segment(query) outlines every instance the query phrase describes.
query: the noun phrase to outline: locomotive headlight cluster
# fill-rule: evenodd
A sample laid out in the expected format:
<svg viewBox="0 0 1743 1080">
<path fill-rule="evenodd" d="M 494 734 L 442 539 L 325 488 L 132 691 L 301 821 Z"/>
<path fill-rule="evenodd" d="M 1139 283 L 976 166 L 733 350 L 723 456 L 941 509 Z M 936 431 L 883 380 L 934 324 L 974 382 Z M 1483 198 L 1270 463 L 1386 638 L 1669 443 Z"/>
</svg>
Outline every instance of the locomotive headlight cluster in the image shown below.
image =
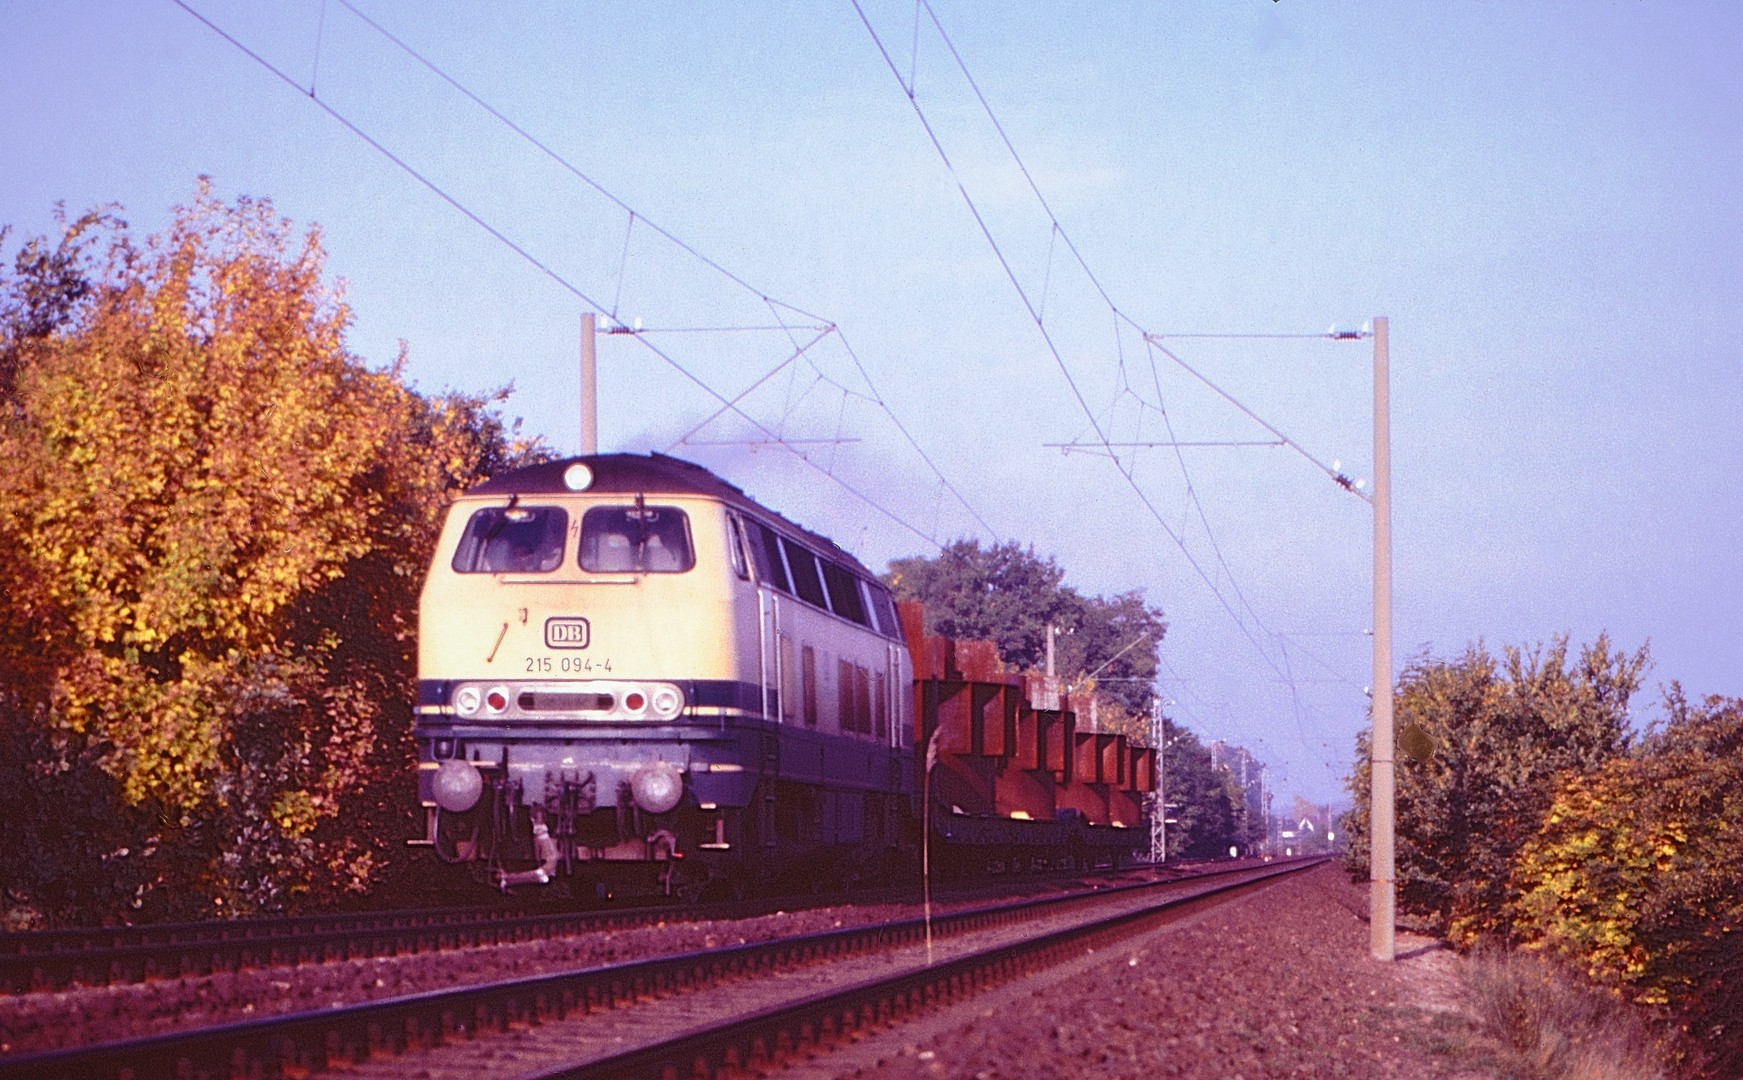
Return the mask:
<svg viewBox="0 0 1743 1080">
<path fill-rule="evenodd" d="M 673 720 L 682 713 L 686 699 L 681 688 L 673 684 L 605 681 L 579 682 L 538 682 L 488 686 L 466 683 L 455 688 L 451 698 L 454 715 L 467 718 L 536 719 L 556 719 L 566 716 L 599 719 L 640 719 Z"/>
<path fill-rule="evenodd" d="M 592 485 L 594 478 L 593 470 L 586 464 L 581 462 L 575 462 L 566 468 L 563 475 L 563 480 L 565 487 L 572 491 L 585 491 Z"/>
<path fill-rule="evenodd" d="M 621 697 L 621 708 L 630 715 L 665 720 L 673 719 L 679 715 L 683 706 L 683 694 L 677 687 L 667 684 L 647 684 L 628 688 Z"/>
</svg>

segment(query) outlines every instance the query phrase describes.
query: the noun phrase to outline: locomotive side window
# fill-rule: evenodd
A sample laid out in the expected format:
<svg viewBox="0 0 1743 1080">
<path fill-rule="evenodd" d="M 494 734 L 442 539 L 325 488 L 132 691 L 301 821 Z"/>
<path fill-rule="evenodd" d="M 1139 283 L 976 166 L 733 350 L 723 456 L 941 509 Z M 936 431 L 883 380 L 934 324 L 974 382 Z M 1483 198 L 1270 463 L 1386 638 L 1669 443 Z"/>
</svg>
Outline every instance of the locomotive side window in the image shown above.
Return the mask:
<svg viewBox="0 0 1743 1080">
<path fill-rule="evenodd" d="M 782 542 L 792 574 L 795 591 L 800 598 L 817 607 L 829 610 L 822 582 L 818 573 L 816 558 L 808 550 L 783 537 Z"/>
<path fill-rule="evenodd" d="M 891 595 L 885 587 L 880 584 L 867 583 L 866 588 L 870 595 L 880 628 L 885 635 L 892 638 L 901 639 L 903 634 Z"/>
<path fill-rule="evenodd" d="M 828 561 L 822 561 L 823 573 L 832 608 L 836 614 L 860 625 L 867 625 L 867 618 L 859 596 L 856 579 L 846 570 Z"/>
<path fill-rule="evenodd" d="M 512 507 L 477 510 L 469 520 L 452 562 L 453 569 L 460 573 L 547 573 L 561 565 L 568 520 L 566 512 L 558 507 Z"/>
<path fill-rule="evenodd" d="M 792 592 L 778 546 L 777 536 L 769 527 L 752 521 L 747 530 L 750 549 L 755 563 L 758 580 L 787 593 Z"/>
<path fill-rule="evenodd" d="M 694 565 L 694 555 L 690 540 L 687 514 L 675 507 L 639 506 L 596 506 L 586 511 L 582 523 L 579 564 L 588 572 L 629 572 L 672 573 L 689 571 Z"/>
<path fill-rule="evenodd" d="M 860 594 L 861 605 L 867 617 L 866 624 L 871 628 L 887 634 L 888 632 L 880 625 L 879 616 L 874 599 L 871 585 L 862 581 L 857 581 L 856 584 Z"/>
<path fill-rule="evenodd" d="M 730 555 L 735 573 L 741 579 L 748 579 L 749 575 L 739 519 L 734 515 L 728 515 L 727 520 L 728 524 Z"/>
</svg>

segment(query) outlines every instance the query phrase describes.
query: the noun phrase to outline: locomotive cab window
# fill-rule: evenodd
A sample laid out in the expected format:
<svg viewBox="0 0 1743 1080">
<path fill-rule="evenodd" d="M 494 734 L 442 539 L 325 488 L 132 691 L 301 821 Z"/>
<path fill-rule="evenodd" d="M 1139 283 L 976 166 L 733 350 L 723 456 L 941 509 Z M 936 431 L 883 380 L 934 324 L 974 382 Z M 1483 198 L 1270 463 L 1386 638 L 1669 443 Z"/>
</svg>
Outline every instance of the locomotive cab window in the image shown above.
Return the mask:
<svg viewBox="0 0 1743 1080">
<path fill-rule="evenodd" d="M 579 558 L 582 569 L 591 572 L 675 573 L 689 571 L 695 563 L 686 513 L 674 506 L 596 506 L 586 511 L 582 523 Z"/>
<path fill-rule="evenodd" d="M 558 507 L 510 507 L 481 508 L 471 516 L 455 554 L 451 567 L 458 573 L 548 573 L 561 565 L 568 518 L 566 512 Z"/>
</svg>

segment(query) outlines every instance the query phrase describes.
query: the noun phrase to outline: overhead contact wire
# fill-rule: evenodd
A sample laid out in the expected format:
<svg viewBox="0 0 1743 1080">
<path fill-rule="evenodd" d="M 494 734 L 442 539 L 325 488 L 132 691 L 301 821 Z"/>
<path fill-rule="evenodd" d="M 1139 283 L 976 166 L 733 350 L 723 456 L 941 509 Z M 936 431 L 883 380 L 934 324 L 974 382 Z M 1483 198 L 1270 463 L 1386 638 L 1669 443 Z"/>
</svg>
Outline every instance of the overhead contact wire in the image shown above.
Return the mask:
<svg viewBox="0 0 1743 1080">
<path fill-rule="evenodd" d="M 338 1 L 378 33 L 574 176 L 582 181 L 603 197 L 690 255 L 754 295 L 767 299 L 766 294 L 637 211 L 533 135 L 360 10 L 349 0 Z M 811 320 L 829 321 L 785 303 L 781 304 Z"/>
<path fill-rule="evenodd" d="M 1268 665 L 1281 677 L 1286 677 L 1244 619 L 1233 607 L 1185 543 L 1183 537 L 1170 527 L 1150 498 L 1136 482 L 1131 473 L 1118 459 L 1114 453 L 1110 440 L 1089 404 L 1038 312 L 979 210 L 953 166 L 937 135 L 913 93 L 908 92 L 909 99 L 918 119 L 955 183 L 965 203 L 1038 330 L 1073 395 L 1095 434 L 1096 440 L 1102 443 L 1109 456 L 1114 458 L 1117 469 L 1158 524 L 1180 550 L 1183 556 Z M 900 85 L 902 80 L 881 40 L 872 26 L 858 0 L 850 0 Z M 928 4 L 927 10 L 960 66 L 962 61 L 948 38 Z M 1082 261 L 1068 235 L 1061 230 L 1061 236 L 1082 266 Z M 1097 281 L 1096 287 L 1110 307 L 1118 310 Z M 1027 179 L 1029 174 L 1018 158 L 1018 163 Z M 1016 156 L 1015 150 L 1005 137 L 1007 148 Z M 1029 179 L 1031 190 L 1035 190 L 1033 180 Z M 1005 138 L 1003 130 L 999 127 L 1001 138 Z M 980 98 L 985 107 L 985 98 Z M 977 86 L 975 93 L 980 96 Z M 1045 199 L 1041 204 L 1046 207 Z M 1037 198 L 1041 198 L 1037 190 Z"/>
<path fill-rule="evenodd" d="M 1339 474 L 1225 391 L 1211 382 L 1154 339 L 1160 335 L 1153 335 L 1123 313 L 1083 257 L 1053 211 L 953 43 L 928 0 L 919 0 L 924 6 L 940 36 L 1035 197 L 1049 218 L 1054 231 L 1062 239 L 1089 281 L 1116 316 L 1125 320 L 1178 364 L 1253 419 L 1335 479 Z M 1317 338 L 1327 335 L 1231 334 L 1213 336 L 1268 338 L 1298 337 Z M 1371 502 L 1368 496 L 1355 492 L 1361 497 Z"/>
<path fill-rule="evenodd" d="M 794 352 L 728 402 L 667 447 L 668 453 L 723 415 L 734 408 L 748 396 L 806 353 L 810 348 L 828 336 L 829 331 L 825 329 L 809 342 L 796 348 Z"/>
<path fill-rule="evenodd" d="M 1161 343 L 1154 335 L 1145 334 L 1146 341 L 1246 415 L 1265 428 L 1285 444 L 1342 485 L 1340 472 L 1325 463 L 1275 426 L 1271 424 L 1198 371 Z M 1349 491 L 1366 501 L 1372 503 L 1372 497 L 1350 486 Z"/>
<path fill-rule="evenodd" d="M 486 221 L 318 97 L 309 97 L 333 118 L 464 216 L 540 271 L 556 284 L 600 312 L 606 309 L 597 301 Z M 935 547 L 942 547 L 938 540 L 872 499 L 853 485 L 828 472 L 759 421 L 734 405 L 724 396 L 639 333 L 634 333 L 638 342 L 698 387 L 788 450 L 795 456 L 892 521 Z M 293 78 L 216 25 L 182 0 L 172 1 L 225 40 L 304 96 L 309 96 Z"/>
<path fill-rule="evenodd" d="M 1172 426 L 1171 416 L 1166 409 L 1161 389 L 1159 375 L 1153 356 L 1149 361 L 1158 404 L 1169 440 L 1175 443 L 1174 452 L 1189 498 L 1193 504 L 1217 560 L 1241 604 L 1263 628 L 1263 622 L 1242 590 L 1221 549 L 1190 475 L 1177 435 Z"/>
<path fill-rule="evenodd" d="M 599 311 L 606 310 L 599 302 L 560 276 L 550 267 L 490 224 L 363 130 L 323 100 L 304 88 L 286 73 L 246 46 L 182 0 L 171 0 L 218 35 L 319 106 L 329 115 L 472 222 L 513 251 L 560 286 Z"/>
<path fill-rule="evenodd" d="M 313 83 L 306 91 L 301 84 L 182 0 L 173 2 L 220 37 L 318 105 L 335 120 L 558 285 L 600 312 L 609 310 L 602 303 L 559 275 L 555 270 L 478 215 L 314 93 Z M 349 0 L 339 0 L 353 14 L 627 214 L 632 226 L 636 218 L 680 249 L 771 306 L 778 307 L 833 328 L 834 324 L 815 314 L 767 295 L 635 210 L 355 7 Z M 763 432 L 788 451 L 886 517 L 934 547 L 943 547 L 938 539 L 905 520 L 852 485 L 817 464 L 755 418 L 733 405 L 731 410 Z M 880 397 L 867 398 L 876 402 L 928 466 L 989 535 L 997 536 L 981 515 L 944 476 Z M 674 358 L 635 333 L 640 343 L 715 399 L 726 405 L 728 399 L 689 371 Z M 872 385 L 859 358 L 849 350 L 860 373 Z"/>
<path fill-rule="evenodd" d="M 1121 322 L 1131 326 L 1146 341 L 1275 435 L 1281 444 L 1295 450 L 1345 489 L 1371 503 L 1370 497 L 1351 485 L 1347 477 L 1333 469 L 1184 362 L 1157 339 L 1164 336 L 1185 336 L 1304 339 L 1337 336 L 1335 332 L 1313 334 L 1153 335 L 1120 310 L 1059 221 L 962 58 L 927 0 L 916 0 L 925 6 L 934 26 L 978 100 L 1052 225 L 1048 264 L 1050 282 L 1053 244 L 1058 239 L 1063 239 L 1080 269 L 1095 288 L 1116 319 L 1116 327 Z M 1170 527 L 1137 484 L 1133 472 L 1122 463 L 1097 419 L 1089 409 L 1044 324 L 1042 312 L 1036 310 L 958 177 L 958 187 L 1012 283 L 1035 319 L 1048 346 L 1103 447 L 1105 456 L 1115 463 L 1131 487 L 1182 553 L 1266 663 L 1289 685 L 1297 728 L 1306 749 L 1299 689 L 1290 672 L 1280 668 L 1185 545 L 1183 537 Z M 1259 629 L 1269 636 L 1271 632 L 1242 589 L 1220 546 L 1184 460 L 1184 455 L 1176 444 L 1175 454 L 1187 491 L 1216 559 L 1237 600 Z M 903 86 L 929 137 L 954 178 L 955 171 L 917 100 L 912 84 Z M 901 79 L 875 30 L 855 0 L 855 8 L 900 83 Z M 1162 413 L 1171 441 L 1175 441 L 1171 420 L 1161 399 L 1159 378 L 1152 358 L 1151 367 L 1158 394 L 1158 408 Z M 1122 350 L 1122 380 L 1124 375 Z"/>
<path fill-rule="evenodd" d="M 345 7 L 388 40 L 573 175 L 631 216 L 632 222 L 639 217 L 642 223 L 684 251 L 773 307 L 778 306 L 815 321 L 828 321 L 801 308 L 776 300 L 635 210 L 544 143 L 421 54 L 361 11 L 349 0 L 339 0 Z M 858 357 L 838 332 L 838 336 L 874 395 L 874 399 L 915 451 L 990 538 L 996 538 L 998 534 L 956 486 L 948 480 L 930 456 L 889 408 Z M 916 50 L 917 46 L 918 15 L 916 11 Z"/>
</svg>

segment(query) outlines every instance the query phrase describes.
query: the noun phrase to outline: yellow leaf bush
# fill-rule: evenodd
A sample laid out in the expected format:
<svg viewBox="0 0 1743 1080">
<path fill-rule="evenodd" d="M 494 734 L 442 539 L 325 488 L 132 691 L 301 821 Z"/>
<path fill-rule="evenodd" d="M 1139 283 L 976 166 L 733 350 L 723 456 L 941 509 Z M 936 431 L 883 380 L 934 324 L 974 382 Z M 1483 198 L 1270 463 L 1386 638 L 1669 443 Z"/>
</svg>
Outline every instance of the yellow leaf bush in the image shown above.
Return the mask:
<svg viewBox="0 0 1743 1080">
<path fill-rule="evenodd" d="M 416 592 L 444 505 L 456 491 L 543 450 L 504 428 L 487 399 L 453 394 L 427 399 L 403 383 L 401 365 L 372 370 L 344 346 L 351 315 L 339 290 L 326 285 L 318 230 L 297 235 L 266 200 L 218 201 L 205 181 L 165 233 L 138 244 L 113 213 L 92 213 L 66 229 L 59 247 L 26 244 L 0 296 L 0 539 L 9 557 L 0 564 L 0 713 L 27 790 L 1 809 L 20 851 L 50 835 L 51 791 L 75 787 L 92 808 L 72 848 L 113 846 L 95 873 L 133 883 L 130 905 L 208 903 L 227 912 L 323 903 L 377 885 L 402 856 L 412 799 L 410 731 Z M 0 852 L 6 885 L 70 919 L 92 916 L 95 891 L 49 903 L 54 875 Z M 99 803 L 123 826 L 99 821 Z"/>
<path fill-rule="evenodd" d="M 1712 697 L 1691 706 L 1674 685 L 1667 698 L 1669 720 L 1628 757 L 1613 760 L 1593 773 L 1565 778 L 1537 835 L 1524 846 L 1511 873 L 1517 897 L 1508 913 L 1516 936 L 1528 946 L 1580 964 L 1595 979 L 1642 1003 L 1669 1006 L 1697 1038 L 1715 1049 L 1718 1075 L 1743 1074 L 1743 843 L 1743 700 Z"/>
<path fill-rule="evenodd" d="M 1497 659 L 1479 642 L 1452 660 L 1423 655 L 1411 660 L 1400 677 L 1394 694 L 1395 728 L 1417 723 L 1438 742 L 1436 752 L 1422 763 L 1396 754 L 1396 862 L 1399 907 L 1464 947 L 1486 935 L 1506 936 L 1512 865 L 1519 851 L 1539 830 L 1561 776 L 1587 773 L 1627 751 L 1628 704 L 1649 661 L 1644 647 L 1631 655 L 1613 650 L 1602 635 L 1572 656 L 1565 636 L 1531 650 L 1507 647 Z M 1348 782 L 1354 808 L 1343 820 L 1349 870 L 1360 878 L 1368 875 L 1370 765 L 1366 733 L 1358 737 L 1357 766 Z"/>
</svg>

